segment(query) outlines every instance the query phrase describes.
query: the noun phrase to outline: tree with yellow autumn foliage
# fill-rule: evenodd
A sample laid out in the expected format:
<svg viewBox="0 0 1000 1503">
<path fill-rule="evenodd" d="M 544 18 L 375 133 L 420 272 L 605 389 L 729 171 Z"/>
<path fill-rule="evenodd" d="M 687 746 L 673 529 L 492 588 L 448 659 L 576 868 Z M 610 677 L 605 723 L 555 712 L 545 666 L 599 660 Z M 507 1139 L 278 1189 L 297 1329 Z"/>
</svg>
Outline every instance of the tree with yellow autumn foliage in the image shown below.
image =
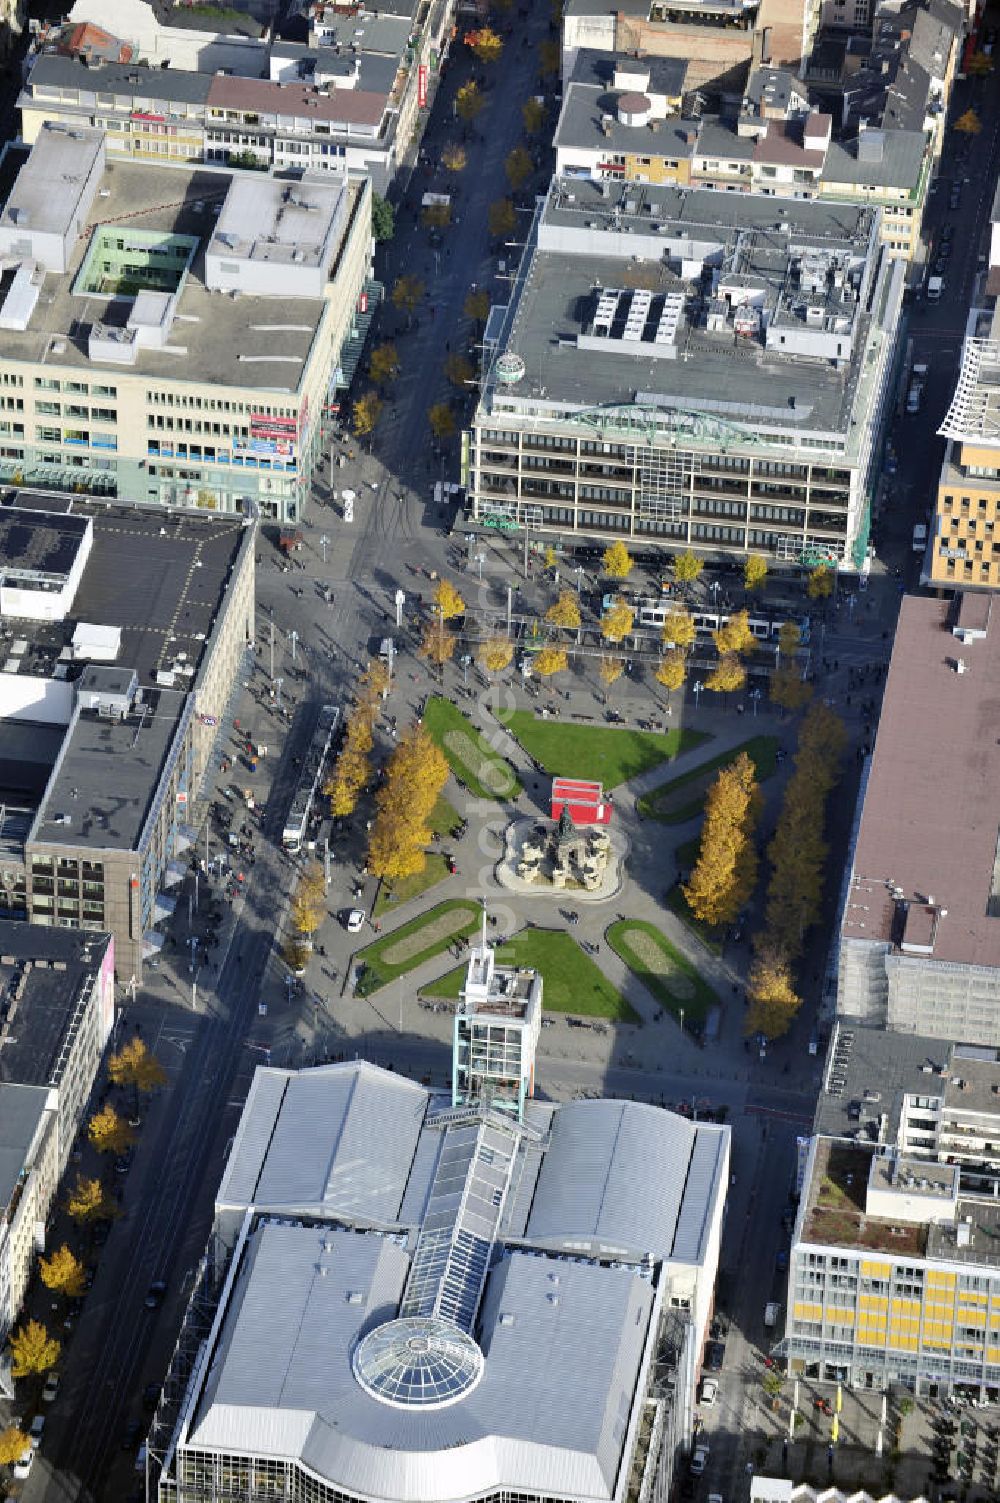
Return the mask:
<svg viewBox="0 0 1000 1503">
<path fill-rule="evenodd" d="M 81 1260 L 75 1256 L 67 1244 L 63 1243 L 61 1247 L 55 1249 L 48 1258 L 42 1256 L 39 1260 L 39 1275 L 45 1287 L 67 1298 L 80 1298 L 85 1290 L 85 1269 Z"/>
<path fill-rule="evenodd" d="M 705 688 L 714 692 L 733 692 L 743 688 L 746 681 L 746 672 L 737 652 L 728 651 L 722 654 L 714 670 L 704 680 Z"/>
<path fill-rule="evenodd" d="M 776 946 L 766 945 L 757 953 L 750 967 L 747 985 L 749 1008 L 745 1017 L 745 1031 L 749 1034 L 762 1034 L 768 1039 L 777 1039 L 787 1033 L 802 1001 L 795 992 L 788 960 Z"/>
<path fill-rule="evenodd" d="M 720 657 L 730 653 L 741 655 L 751 649 L 755 643 L 754 635 L 750 628 L 748 612 L 745 608 L 732 614 L 712 635 Z"/>
<path fill-rule="evenodd" d="M 578 594 L 572 590 L 563 590 L 554 604 L 547 609 L 544 619 L 550 624 L 567 630 L 578 629 L 581 624 L 581 615 Z"/>
<path fill-rule="evenodd" d="M 499 674 L 509 667 L 513 659 L 514 653 L 513 643 L 504 635 L 494 635 L 483 641 L 477 651 L 477 660 L 481 668 L 491 675 Z"/>
<path fill-rule="evenodd" d="M 667 612 L 661 632 L 661 640 L 667 647 L 688 648 L 695 642 L 697 631 L 695 622 L 689 611 L 684 606 L 676 605 Z"/>
<path fill-rule="evenodd" d="M 685 652 L 679 648 L 673 648 L 664 654 L 657 667 L 654 675 L 657 681 L 670 692 L 675 691 L 681 688 L 685 681 L 687 672 L 687 658 Z"/>
<path fill-rule="evenodd" d="M 0 1431 L 0 1465 L 13 1465 L 30 1450 L 30 1437 L 16 1426 L 12 1424 Z"/>
<path fill-rule="evenodd" d="M 622 641 L 632 631 L 634 623 L 634 611 L 619 597 L 615 597 L 610 606 L 603 612 L 601 620 L 601 636 L 607 640 L 616 643 Z"/>
<path fill-rule="evenodd" d="M 751 896 L 756 880 L 757 860 L 752 838 L 760 807 L 755 765 L 744 751 L 731 763 L 721 769 L 707 795 L 698 859 L 683 893 L 692 914 L 699 920 L 713 926 L 732 923 Z"/>
<path fill-rule="evenodd" d="M 90 1118 L 87 1128 L 88 1139 L 94 1148 L 101 1154 L 121 1155 L 134 1141 L 135 1135 L 125 1118 L 120 1115 L 111 1102 L 107 1102 L 103 1107 Z"/>
<path fill-rule="evenodd" d="M 566 671 L 568 667 L 568 655 L 564 649 L 553 646 L 546 646 L 532 658 L 533 670 L 540 678 L 550 678 L 559 673 Z"/>
<path fill-rule="evenodd" d="M 625 543 L 620 540 L 615 540 L 605 551 L 602 557 L 602 564 L 604 572 L 608 577 L 619 580 L 627 578 L 633 568 L 633 562 Z"/>
<path fill-rule="evenodd" d="M 49 1335 L 45 1325 L 38 1321 L 30 1319 L 10 1336 L 10 1344 L 12 1360 L 11 1372 L 16 1379 L 43 1374 L 52 1368 L 57 1361 L 61 1350 L 60 1342 Z"/>
<path fill-rule="evenodd" d="M 427 822 L 450 773 L 446 758 L 422 726 L 413 726 L 404 734 L 387 765 L 385 781 L 376 799 L 377 813 L 371 831 L 368 853 L 369 869 L 390 883 L 420 872 L 426 863 L 425 849 L 432 836 Z"/>
</svg>

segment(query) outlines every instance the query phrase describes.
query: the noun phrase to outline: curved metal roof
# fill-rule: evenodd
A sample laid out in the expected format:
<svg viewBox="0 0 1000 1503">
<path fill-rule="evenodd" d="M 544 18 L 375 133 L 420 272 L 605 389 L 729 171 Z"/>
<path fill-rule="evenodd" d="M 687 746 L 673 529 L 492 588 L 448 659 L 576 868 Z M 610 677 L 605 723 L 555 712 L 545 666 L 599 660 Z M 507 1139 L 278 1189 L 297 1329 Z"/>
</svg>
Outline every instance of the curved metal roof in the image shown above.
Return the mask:
<svg viewBox="0 0 1000 1503">
<path fill-rule="evenodd" d="M 484 1371 L 484 1356 L 473 1339 L 449 1321 L 436 1317 L 413 1317 L 392 1320 L 370 1332 L 356 1345 L 352 1360 L 354 1375 L 364 1390 L 379 1402 L 402 1408 L 443 1408 L 465 1397 L 479 1383 Z"/>
</svg>

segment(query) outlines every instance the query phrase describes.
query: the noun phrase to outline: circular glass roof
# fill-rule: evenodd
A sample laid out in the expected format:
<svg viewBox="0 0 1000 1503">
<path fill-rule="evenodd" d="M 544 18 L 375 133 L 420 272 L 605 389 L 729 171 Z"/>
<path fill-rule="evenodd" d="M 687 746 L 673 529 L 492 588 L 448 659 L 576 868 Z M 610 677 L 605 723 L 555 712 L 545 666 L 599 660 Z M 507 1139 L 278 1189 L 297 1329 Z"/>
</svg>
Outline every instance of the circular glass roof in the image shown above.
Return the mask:
<svg viewBox="0 0 1000 1503">
<path fill-rule="evenodd" d="M 380 1402 L 399 1408 L 429 1409 L 445 1407 L 458 1401 L 475 1388 L 484 1370 L 483 1354 L 472 1338 L 450 1322 L 436 1317 L 397 1318 L 373 1330 L 358 1343 L 353 1354 L 352 1364 L 355 1377 L 364 1390 Z"/>
</svg>

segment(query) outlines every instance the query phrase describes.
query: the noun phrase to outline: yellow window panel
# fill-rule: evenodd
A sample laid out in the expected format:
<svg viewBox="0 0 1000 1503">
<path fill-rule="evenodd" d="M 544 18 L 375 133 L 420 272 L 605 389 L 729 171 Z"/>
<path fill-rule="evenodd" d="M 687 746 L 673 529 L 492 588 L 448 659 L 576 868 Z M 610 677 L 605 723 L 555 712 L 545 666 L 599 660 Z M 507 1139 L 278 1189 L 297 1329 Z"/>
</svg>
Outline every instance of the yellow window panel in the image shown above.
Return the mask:
<svg viewBox="0 0 1000 1503">
<path fill-rule="evenodd" d="M 861 1264 L 861 1272 L 863 1276 L 886 1279 L 891 1276 L 891 1264 L 867 1260 L 863 1260 Z"/>
<path fill-rule="evenodd" d="M 950 1288 L 954 1288 L 956 1280 L 956 1274 L 941 1271 L 929 1270 L 926 1277 L 928 1284 L 941 1286 Z"/>
</svg>

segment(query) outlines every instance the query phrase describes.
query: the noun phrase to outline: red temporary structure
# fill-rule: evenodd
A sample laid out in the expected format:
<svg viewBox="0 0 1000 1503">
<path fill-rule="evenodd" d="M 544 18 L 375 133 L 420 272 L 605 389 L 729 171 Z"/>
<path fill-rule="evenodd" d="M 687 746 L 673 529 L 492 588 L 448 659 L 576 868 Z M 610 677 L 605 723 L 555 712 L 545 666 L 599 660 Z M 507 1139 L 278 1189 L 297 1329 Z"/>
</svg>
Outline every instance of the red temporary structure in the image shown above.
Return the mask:
<svg viewBox="0 0 1000 1503">
<path fill-rule="evenodd" d="M 612 804 L 610 795 L 605 795 L 601 784 L 597 782 L 557 777 L 553 779 L 551 795 L 551 818 L 559 820 L 564 807 L 568 807 L 569 815 L 575 826 L 596 825 L 609 825 L 611 820 Z"/>
</svg>

